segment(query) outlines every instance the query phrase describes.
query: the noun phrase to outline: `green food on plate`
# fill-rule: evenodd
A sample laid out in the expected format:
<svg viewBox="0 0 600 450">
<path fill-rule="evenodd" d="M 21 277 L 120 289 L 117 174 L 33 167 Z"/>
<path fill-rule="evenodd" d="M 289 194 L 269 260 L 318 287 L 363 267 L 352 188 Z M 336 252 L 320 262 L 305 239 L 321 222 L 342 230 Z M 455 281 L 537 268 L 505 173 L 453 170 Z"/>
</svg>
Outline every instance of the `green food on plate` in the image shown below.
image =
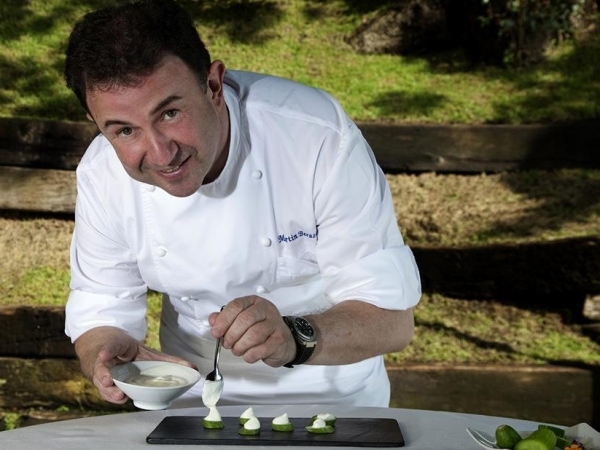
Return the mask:
<svg viewBox="0 0 600 450">
<path fill-rule="evenodd" d="M 512 427 L 506 424 L 502 424 L 495 430 L 496 444 L 500 449 L 508 449 L 512 450 L 515 446 L 522 438 L 518 432 Z"/>
</svg>

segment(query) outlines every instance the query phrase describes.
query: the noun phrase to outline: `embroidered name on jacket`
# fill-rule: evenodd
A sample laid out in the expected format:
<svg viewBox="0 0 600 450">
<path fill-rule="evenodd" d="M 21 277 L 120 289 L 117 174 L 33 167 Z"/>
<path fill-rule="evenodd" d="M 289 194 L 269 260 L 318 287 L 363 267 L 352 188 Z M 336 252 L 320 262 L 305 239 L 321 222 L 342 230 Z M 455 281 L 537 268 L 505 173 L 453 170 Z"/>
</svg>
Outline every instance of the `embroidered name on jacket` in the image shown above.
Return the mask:
<svg viewBox="0 0 600 450">
<path fill-rule="evenodd" d="M 318 235 L 318 232 L 312 233 L 308 233 L 302 230 L 300 230 L 296 232 L 296 233 L 288 235 L 282 234 L 278 235 L 278 243 L 285 243 L 292 242 L 298 239 L 303 238 L 316 239 Z"/>
</svg>

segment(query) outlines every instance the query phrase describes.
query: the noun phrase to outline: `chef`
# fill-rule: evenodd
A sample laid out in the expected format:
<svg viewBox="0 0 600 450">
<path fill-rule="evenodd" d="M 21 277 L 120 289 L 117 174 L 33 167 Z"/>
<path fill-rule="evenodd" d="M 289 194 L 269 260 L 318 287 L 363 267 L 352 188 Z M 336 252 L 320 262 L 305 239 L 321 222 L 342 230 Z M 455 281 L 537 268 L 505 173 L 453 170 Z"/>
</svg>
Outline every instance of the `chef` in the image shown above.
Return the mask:
<svg viewBox="0 0 600 450">
<path fill-rule="evenodd" d="M 110 367 L 131 360 L 166 360 L 197 367 L 203 375 L 211 371 L 216 337 L 224 339 L 220 365 L 226 381 L 220 404 L 302 403 L 388 406 L 391 389 L 381 355 L 406 348 L 414 332 L 413 308 L 420 299 L 420 284 L 417 266 L 399 231 L 387 182 L 364 138 L 336 100 L 323 91 L 276 77 L 227 69 L 222 61 L 212 61 L 188 14 L 172 0 L 140 0 L 90 13 L 75 25 L 69 41 L 65 70 L 66 81 L 101 132 L 88 148 L 77 169 L 77 196 L 75 225 L 71 249 L 71 290 L 66 309 L 66 333 L 72 339 L 84 373 L 93 381 L 104 399 L 119 404 L 128 399 L 111 381 Z M 146 332 L 146 296 L 149 289 L 163 293 L 159 351 L 142 345 Z M 183 398 L 199 404 L 201 382 Z"/>
</svg>

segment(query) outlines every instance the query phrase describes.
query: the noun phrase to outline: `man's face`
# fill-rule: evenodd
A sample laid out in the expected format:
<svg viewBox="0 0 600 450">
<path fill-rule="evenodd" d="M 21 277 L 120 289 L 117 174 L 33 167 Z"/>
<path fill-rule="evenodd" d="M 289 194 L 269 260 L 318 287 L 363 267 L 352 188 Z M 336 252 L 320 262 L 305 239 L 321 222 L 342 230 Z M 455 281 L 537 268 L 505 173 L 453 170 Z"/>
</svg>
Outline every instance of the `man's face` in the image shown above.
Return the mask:
<svg viewBox="0 0 600 450">
<path fill-rule="evenodd" d="M 183 197 L 193 194 L 201 185 L 213 181 L 221 172 L 225 164 L 228 152 L 229 122 L 227 110 L 223 97 L 223 77 L 225 69 L 220 61 L 213 62 L 208 75 L 208 86 L 205 94 L 197 78 L 180 58 L 168 55 L 151 75 L 141 79 L 141 83 L 132 87 L 118 87 L 108 90 L 95 89 L 87 92 L 87 102 L 91 118 L 114 147 L 118 157 L 129 175 L 135 180 L 157 186 L 174 196 Z"/>
</svg>

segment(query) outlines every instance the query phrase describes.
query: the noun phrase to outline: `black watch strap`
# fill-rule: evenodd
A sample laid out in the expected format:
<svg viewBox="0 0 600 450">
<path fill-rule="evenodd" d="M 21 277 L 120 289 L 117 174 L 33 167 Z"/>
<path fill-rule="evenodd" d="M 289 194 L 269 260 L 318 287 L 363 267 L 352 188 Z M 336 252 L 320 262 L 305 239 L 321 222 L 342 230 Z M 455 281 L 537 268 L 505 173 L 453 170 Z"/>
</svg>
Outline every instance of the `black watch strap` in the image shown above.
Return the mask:
<svg viewBox="0 0 600 450">
<path fill-rule="evenodd" d="M 308 320 L 302 317 L 290 316 L 284 316 L 283 319 L 290 329 L 296 343 L 296 357 L 291 361 L 283 366 L 287 368 L 292 368 L 296 365 L 302 364 L 309 360 L 315 349 L 317 343 L 314 329 Z"/>
</svg>

